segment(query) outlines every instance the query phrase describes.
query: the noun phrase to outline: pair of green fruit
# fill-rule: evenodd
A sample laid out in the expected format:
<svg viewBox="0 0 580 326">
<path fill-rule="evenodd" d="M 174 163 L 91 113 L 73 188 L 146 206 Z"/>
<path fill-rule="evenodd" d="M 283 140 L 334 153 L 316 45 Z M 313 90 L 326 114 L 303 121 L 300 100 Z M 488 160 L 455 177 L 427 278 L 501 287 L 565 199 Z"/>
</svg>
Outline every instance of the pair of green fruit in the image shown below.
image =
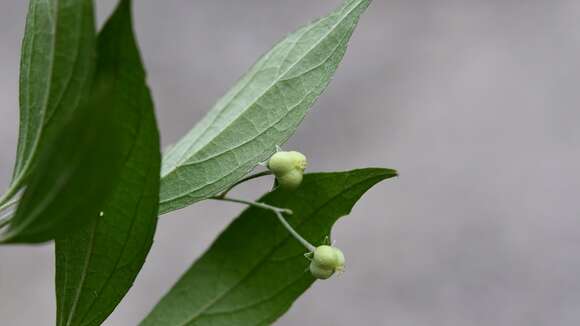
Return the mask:
<svg viewBox="0 0 580 326">
<path fill-rule="evenodd" d="M 306 157 L 302 153 L 295 151 L 279 151 L 272 155 L 268 162 L 268 169 L 273 172 L 276 177 L 279 187 L 286 190 L 295 190 L 302 182 L 304 171 L 307 165 Z"/>
<path fill-rule="evenodd" d="M 335 247 L 327 245 L 322 245 L 317 247 L 312 256 L 312 259 L 309 268 L 310 271 L 313 276 L 319 279 L 327 279 L 332 276 L 336 272 L 341 272 L 344 270 L 345 260 L 344 253 L 343 255 L 342 251 Z"/>
<path fill-rule="evenodd" d="M 268 168 L 276 177 L 277 182 L 280 188 L 291 191 L 297 189 L 302 182 L 304 172 L 307 165 L 306 157 L 303 154 L 296 151 L 278 151 L 268 160 Z M 327 245 L 322 245 L 315 248 L 315 250 L 307 256 L 311 259 L 309 269 L 311 274 L 318 279 L 328 279 L 336 272 L 341 272 L 344 270 L 345 260 L 344 254 L 338 248 Z"/>
</svg>

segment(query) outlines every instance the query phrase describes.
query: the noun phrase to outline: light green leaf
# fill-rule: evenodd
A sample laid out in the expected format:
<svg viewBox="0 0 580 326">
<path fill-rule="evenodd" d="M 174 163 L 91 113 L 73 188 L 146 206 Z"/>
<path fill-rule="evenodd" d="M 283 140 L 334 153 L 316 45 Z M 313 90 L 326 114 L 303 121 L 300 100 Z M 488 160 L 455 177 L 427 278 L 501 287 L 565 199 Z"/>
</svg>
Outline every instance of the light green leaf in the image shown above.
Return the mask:
<svg viewBox="0 0 580 326">
<path fill-rule="evenodd" d="M 110 94 L 117 109 L 115 119 L 126 122 L 125 127 L 135 136 L 131 151 L 125 162 L 117 184 L 101 210 L 104 214 L 82 228 L 56 239 L 56 269 L 57 325 L 62 326 L 82 325 L 86 326 L 99 325 L 108 317 L 130 288 L 142 266 L 152 244 L 157 220 L 161 156 L 152 100 L 145 82 L 145 74 L 131 26 L 130 1 L 123 1 L 105 26 L 99 37 L 99 69 L 110 67 L 115 70 L 114 93 Z"/>
<path fill-rule="evenodd" d="M 167 152 L 163 159 L 160 212 L 164 213 L 181 208 L 200 200 L 213 196 L 245 175 L 259 163 L 267 159 L 275 150 L 275 146 L 284 143 L 293 133 L 309 109 L 328 84 L 346 50 L 347 43 L 363 11 L 368 7 L 370 0 L 348 0 L 338 9 L 326 17 L 300 29 L 279 43 L 258 61 L 230 92 L 220 99 L 207 116 Z"/>
<path fill-rule="evenodd" d="M 47 139 L 60 130 L 62 123 L 70 118 L 72 112 L 78 108 L 82 100 L 87 97 L 94 67 L 95 27 L 92 0 L 30 0 L 21 55 L 20 80 L 20 124 L 19 139 L 12 183 L 2 202 L 6 201 L 21 189 L 29 173 L 36 163 L 40 149 L 44 147 Z"/>
<path fill-rule="evenodd" d="M 244 211 L 218 238 L 200 259 L 188 270 L 141 324 L 141 326 L 196 326 L 265 325 L 270 324 L 287 311 L 293 302 L 315 281 L 308 271 L 308 260 L 303 256 L 305 249 L 284 229 L 271 211 L 251 207 Z M 290 193 L 278 190 L 268 194 L 258 201 L 271 205 L 291 209 L 294 213 L 287 221 L 303 236 L 313 244 L 321 244 L 338 218 L 347 214 L 362 195 L 376 183 L 396 175 L 396 171 L 376 168 L 337 173 L 323 173 L 306 175 L 303 183 L 296 192 Z"/>
</svg>

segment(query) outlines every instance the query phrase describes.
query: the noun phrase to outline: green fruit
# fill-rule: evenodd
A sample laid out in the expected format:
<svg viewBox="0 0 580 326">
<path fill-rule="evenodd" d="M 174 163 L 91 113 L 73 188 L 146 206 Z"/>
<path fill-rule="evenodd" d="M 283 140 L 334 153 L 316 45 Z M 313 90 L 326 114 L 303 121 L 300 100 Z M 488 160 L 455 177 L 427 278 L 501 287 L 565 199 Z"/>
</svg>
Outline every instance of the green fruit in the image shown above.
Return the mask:
<svg viewBox="0 0 580 326">
<path fill-rule="evenodd" d="M 274 173 L 281 188 L 287 190 L 295 190 L 301 183 L 303 178 L 303 174 L 307 164 L 306 157 L 301 153 L 294 151 L 279 151 L 271 156 L 268 162 L 268 168 Z"/>
<path fill-rule="evenodd" d="M 289 152 L 293 154 L 292 155 L 293 162 L 295 169 L 299 170 L 303 172 L 307 166 L 307 161 L 306 156 L 299 152 L 293 151 L 294 152 Z"/>
<path fill-rule="evenodd" d="M 294 169 L 293 158 L 292 152 L 281 151 L 277 152 L 271 156 L 268 162 L 268 168 L 277 176 L 281 176 L 286 174 Z"/>
<path fill-rule="evenodd" d="M 339 261 L 336 253 L 336 249 L 330 246 L 326 245 L 321 245 L 315 249 L 313 257 L 313 262 L 317 265 L 322 268 L 334 270 L 338 265 Z"/>
<path fill-rule="evenodd" d="M 312 261 L 309 267 L 312 276 L 318 279 L 327 279 L 331 277 L 334 273 L 334 269 L 326 269 L 321 267 Z"/>
<path fill-rule="evenodd" d="M 312 256 L 312 261 L 310 265 L 310 270 L 313 276 L 320 279 L 326 279 L 330 277 L 333 273 L 337 272 L 341 272 L 344 270 L 345 262 L 345 257 L 341 250 L 338 249 L 338 248 L 326 245 L 322 245 L 316 248 Z"/>
<path fill-rule="evenodd" d="M 341 250 L 335 247 L 332 248 L 335 250 L 336 260 L 336 264 L 335 271 L 337 272 L 341 272 L 344 270 L 345 262 L 345 257 Z"/>
<path fill-rule="evenodd" d="M 305 170 L 307 163 L 306 157 L 302 153 L 295 151 L 279 151 L 271 156 L 268 162 L 268 167 L 275 175 L 279 177 L 284 175 L 294 170 L 299 170 L 303 172 Z"/>
<path fill-rule="evenodd" d="M 300 185 L 303 179 L 303 173 L 297 170 L 293 170 L 280 177 L 277 177 L 278 183 L 280 187 L 281 188 L 285 190 L 293 190 L 297 189 Z"/>
</svg>

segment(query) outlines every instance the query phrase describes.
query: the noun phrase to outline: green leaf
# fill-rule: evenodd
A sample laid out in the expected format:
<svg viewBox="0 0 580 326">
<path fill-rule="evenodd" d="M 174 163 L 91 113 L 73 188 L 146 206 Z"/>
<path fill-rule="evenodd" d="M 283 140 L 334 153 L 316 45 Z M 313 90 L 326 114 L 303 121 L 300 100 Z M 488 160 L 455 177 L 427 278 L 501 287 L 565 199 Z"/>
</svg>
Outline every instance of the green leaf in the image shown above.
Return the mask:
<svg viewBox="0 0 580 326">
<path fill-rule="evenodd" d="M 157 220 L 161 158 L 158 132 L 155 120 L 153 105 L 145 80 L 145 74 L 135 39 L 133 34 L 130 1 L 122 1 L 105 26 L 99 37 L 100 67 L 109 66 L 115 69 L 115 93 L 111 94 L 119 111 L 116 118 L 126 122 L 126 126 L 134 136 L 134 144 L 121 172 L 119 182 L 103 207 L 103 215 L 81 229 L 56 240 L 56 268 L 57 326 L 81 325 L 85 326 L 99 325 L 108 317 L 130 288 L 142 266 L 152 244 Z"/>
<path fill-rule="evenodd" d="M 283 40 L 259 60 L 239 82 L 213 108 L 194 128 L 164 155 L 162 167 L 161 199 L 160 212 L 164 213 L 181 208 L 214 195 L 232 184 L 252 170 L 257 164 L 265 160 L 275 151 L 275 147 L 285 142 L 293 133 L 317 98 L 326 87 L 346 51 L 347 43 L 363 11 L 368 7 L 370 0 L 347 0 L 344 5 L 326 17 L 300 29 Z"/>
<path fill-rule="evenodd" d="M 117 82 L 121 78 L 133 78 L 125 75 L 118 62 L 111 61 L 105 56 L 100 56 L 97 63 L 97 73 L 91 87 L 90 96 L 86 103 L 74 111 L 72 119 L 56 134 L 47 138 L 46 143 L 38 155 L 38 163 L 31 172 L 27 182 L 27 186 L 20 200 L 19 205 L 6 230 L 0 237 L 0 242 L 9 243 L 33 243 L 51 240 L 89 223 L 98 216 L 117 182 L 120 172 L 133 149 L 137 132 L 134 126 L 139 116 L 125 112 L 127 99 L 136 91 L 132 89 L 120 89 Z"/>
<path fill-rule="evenodd" d="M 218 238 L 201 258 L 188 270 L 141 324 L 141 326 L 230 325 L 269 325 L 288 310 L 292 303 L 315 281 L 307 270 L 308 260 L 303 256 L 305 250 L 282 226 L 271 211 L 251 207 L 244 211 Z M 271 205 L 291 209 L 294 213 L 287 220 L 300 234 L 313 244 L 321 244 L 338 218 L 347 214 L 360 197 L 371 187 L 382 180 L 396 176 L 396 171 L 374 168 L 338 173 L 323 173 L 306 175 L 303 183 L 296 192 L 291 193 L 275 190 L 258 201 Z"/>
<path fill-rule="evenodd" d="M 88 96 L 94 67 L 95 27 L 92 0 L 30 0 L 21 55 L 20 80 L 20 131 L 15 166 L 11 186 L 2 201 L 6 201 L 21 189 L 29 173 L 37 163 L 38 154 L 52 134 L 59 132 L 63 124 L 80 105 L 81 101 Z"/>
</svg>

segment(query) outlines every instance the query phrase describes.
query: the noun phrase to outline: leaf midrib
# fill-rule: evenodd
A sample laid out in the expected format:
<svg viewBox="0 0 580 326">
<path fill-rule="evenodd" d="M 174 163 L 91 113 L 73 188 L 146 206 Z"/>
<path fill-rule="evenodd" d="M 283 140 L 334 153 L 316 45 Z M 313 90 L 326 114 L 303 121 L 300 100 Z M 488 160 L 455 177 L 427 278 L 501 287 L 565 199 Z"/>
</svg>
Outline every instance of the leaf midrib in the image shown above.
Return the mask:
<svg viewBox="0 0 580 326">
<path fill-rule="evenodd" d="M 74 299 L 65 325 L 70 326 L 76 313 L 76 308 L 80 300 L 80 295 L 85 281 L 88 268 L 92 259 L 92 255 L 94 250 L 95 242 L 96 231 L 98 227 L 100 220 L 98 219 L 94 222 L 94 226 L 90 232 L 89 245 L 89 249 L 84 262 L 80 280 L 79 285 L 75 294 L 75 298 Z"/>
<path fill-rule="evenodd" d="M 24 164 L 16 180 L 20 180 L 26 173 L 36 152 L 42 131 L 44 127 L 44 120 L 52 86 L 52 79 L 54 72 L 55 53 L 56 43 L 56 33 L 59 20 L 58 12 L 60 1 L 55 1 L 54 10 L 50 4 L 50 1 L 47 0 L 46 3 L 49 8 L 48 12 L 53 16 L 48 18 L 53 21 L 51 33 L 52 37 L 50 46 L 48 75 L 46 88 L 43 97 L 43 102 L 41 110 L 41 119 L 38 132 L 37 132 L 26 162 Z M 28 88 L 29 94 L 27 98 L 27 109 L 30 110 L 30 88 Z M 31 79 L 31 64 L 29 64 L 27 73 L 29 81 Z M 32 62 L 32 53 L 30 61 Z M 36 16 L 36 8 L 34 13 Z M 33 31 L 33 36 L 36 34 Z M 35 21 L 35 27 L 36 25 L 36 19 Z"/>
</svg>

